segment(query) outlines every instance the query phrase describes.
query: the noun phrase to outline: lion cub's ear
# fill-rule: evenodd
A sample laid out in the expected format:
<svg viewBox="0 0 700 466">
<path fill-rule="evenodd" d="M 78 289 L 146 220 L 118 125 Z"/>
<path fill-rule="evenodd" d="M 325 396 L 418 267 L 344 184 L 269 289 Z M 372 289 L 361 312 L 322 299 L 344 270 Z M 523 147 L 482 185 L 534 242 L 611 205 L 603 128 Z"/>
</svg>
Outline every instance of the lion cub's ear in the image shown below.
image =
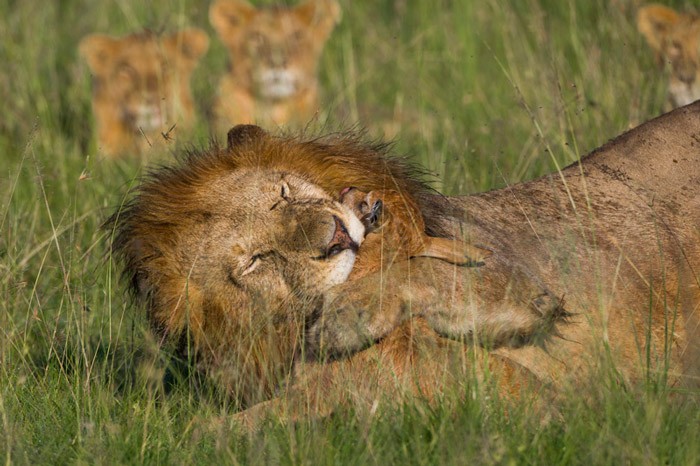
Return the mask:
<svg viewBox="0 0 700 466">
<path fill-rule="evenodd" d="M 104 35 L 96 35 L 88 35 L 80 41 L 78 50 L 80 55 L 85 59 L 90 69 L 94 75 L 103 75 L 109 72 L 113 59 L 120 47 L 120 40 Z"/>
<path fill-rule="evenodd" d="M 244 28 L 257 13 L 257 9 L 245 1 L 241 0 L 218 0 L 211 5 L 209 11 L 209 16 L 210 22 L 214 28 L 224 44 L 230 47 L 236 46 L 239 40 L 239 35 Z"/>
<path fill-rule="evenodd" d="M 194 67 L 202 56 L 205 54 L 209 46 L 209 39 L 207 35 L 203 30 L 196 28 L 189 28 L 177 32 L 165 37 L 163 41 L 164 46 L 170 56 L 179 58 L 178 62 Z"/>
<path fill-rule="evenodd" d="M 267 138 L 269 135 L 264 129 L 258 126 L 249 124 L 240 124 L 232 128 L 227 135 L 228 149 L 238 146 L 260 139 Z"/>
<path fill-rule="evenodd" d="M 315 36 L 315 40 L 322 43 L 326 41 L 332 31 L 341 18 L 341 10 L 340 6 L 336 0 L 309 0 L 297 6 L 294 10 L 300 19 L 309 26 Z"/>
<path fill-rule="evenodd" d="M 637 16 L 637 27 L 639 31 L 646 39 L 658 59 L 661 59 L 664 43 L 667 36 L 681 19 L 681 15 L 672 9 L 661 5 L 651 4 L 639 9 Z"/>
</svg>

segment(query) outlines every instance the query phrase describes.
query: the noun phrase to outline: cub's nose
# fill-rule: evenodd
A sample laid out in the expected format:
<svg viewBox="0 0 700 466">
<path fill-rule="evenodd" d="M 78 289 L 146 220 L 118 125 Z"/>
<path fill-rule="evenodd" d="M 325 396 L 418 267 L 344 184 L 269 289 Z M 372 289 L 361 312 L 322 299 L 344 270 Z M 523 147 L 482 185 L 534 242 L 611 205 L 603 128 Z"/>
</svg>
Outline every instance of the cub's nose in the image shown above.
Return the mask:
<svg viewBox="0 0 700 466">
<path fill-rule="evenodd" d="M 334 215 L 332 216 L 335 223 L 335 229 L 331 239 L 326 249 L 325 257 L 331 257 L 338 254 L 343 251 L 348 249 L 356 253 L 360 246 L 352 239 L 345 225 L 341 219 Z"/>
</svg>

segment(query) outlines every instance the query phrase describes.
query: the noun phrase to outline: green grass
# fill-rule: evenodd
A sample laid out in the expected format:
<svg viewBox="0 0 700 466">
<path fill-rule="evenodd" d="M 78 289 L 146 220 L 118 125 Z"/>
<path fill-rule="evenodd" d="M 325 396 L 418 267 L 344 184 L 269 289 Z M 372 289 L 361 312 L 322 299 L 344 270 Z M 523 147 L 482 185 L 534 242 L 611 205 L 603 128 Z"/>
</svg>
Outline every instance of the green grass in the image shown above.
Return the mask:
<svg viewBox="0 0 700 466">
<path fill-rule="evenodd" d="M 344 411 L 322 421 L 312 420 L 288 426 L 273 422 L 260 435 L 241 434 L 226 407 L 193 379 L 167 369 L 166 357 L 154 351 L 143 316 L 131 306 L 108 255 L 100 223 L 119 205 L 143 167 L 134 160 L 109 161 L 98 155 L 92 135 L 89 73 L 75 52 L 80 37 L 93 32 L 122 34 L 145 27 L 170 29 L 192 24 L 208 30 L 213 46 L 194 76 L 193 87 L 201 115 L 206 112 L 227 57 L 207 21 L 207 4 L 190 0 L 49 2 L 0 0 L 0 185 L 0 460 L 8 464 L 115 463 L 312 463 L 387 464 L 700 464 L 700 417 L 697 402 L 670 399 L 664 386 L 622 388 L 602 374 L 591 397 L 563 399 L 559 416 L 544 425 L 524 406 L 507 406 L 491 398 L 447 395 L 444 403 L 428 406 L 418 403 L 381 411 L 371 418 Z M 321 68 L 329 128 L 360 121 L 375 136 L 387 130 L 398 136 L 397 151 L 409 154 L 436 175 L 436 187 L 447 193 L 465 193 L 494 188 L 549 172 L 572 161 L 621 132 L 661 112 L 666 85 L 634 27 L 634 0 L 496 0 L 468 1 L 388 0 L 372 2 L 344 1 L 344 18 L 328 44 Z M 203 120 L 193 141 L 203 145 L 209 133 Z"/>
</svg>

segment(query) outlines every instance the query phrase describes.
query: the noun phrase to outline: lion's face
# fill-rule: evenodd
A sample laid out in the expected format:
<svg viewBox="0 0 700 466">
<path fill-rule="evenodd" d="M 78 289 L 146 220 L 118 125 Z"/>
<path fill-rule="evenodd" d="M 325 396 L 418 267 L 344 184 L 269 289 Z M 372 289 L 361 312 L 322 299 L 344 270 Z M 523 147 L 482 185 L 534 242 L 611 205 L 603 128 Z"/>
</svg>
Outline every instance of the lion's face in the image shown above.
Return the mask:
<svg viewBox="0 0 700 466">
<path fill-rule="evenodd" d="M 293 8 L 277 6 L 269 8 L 257 9 L 246 2 L 235 0 L 220 0 L 211 6 L 210 19 L 220 38 L 229 50 L 232 63 L 238 74 L 246 77 L 249 88 L 259 98 L 270 100 L 286 99 L 315 84 L 318 58 L 329 35 L 338 19 L 340 12 L 338 5 L 332 0 L 308 1 Z"/>
<path fill-rule="evenodd" d="M 187 168 L 164 173 L 144 182 L 139 195 L 125 211 L 114 215 L 119 231 L 114 249 L 124 258 L 137 293 L 146 301 L 151 321 L 164 333 L 175 337 L 188 327 L 198 347 L 216 345 L 220 337 L 251 333 L 251 329 L 293 321 L 303 322 L 303 315 L 293 314 L 299 300 L 307 304 L 331 287 L 346 280 L 352 269 L 358 249 L 364 237 L 364 227 L 350 210 L 334 200 L 319 187 L 295 175 L 265 168 L 243 168 L 231 171 L 201 172 Z"/>
<path fill-rule="evenodd" d="M 333 200 L 320 188 L 293 175 L 269 170 L 248 169 L 237 172 L 212 183 L 199 202 L 216 213 L 190 231 L 196 243 L 205 237 L 210 244 L 188 244 L 193 279 L 203 289 L 213 280 L 211 269 L 220 269 L 221 275 L 216 281 L 216 286 L 222 286 L 221 293 L 236 293 L 240 290 L 278 303 L 286 300 L 293 294 L 308 296 L 319 295 L 332 286 L 344 282 L 352 269 L 357 251 L 364 237 L 364 227 L 348 209 Z M 223 204 L 230 195 L 239 198 L 236 203 Z"/>
<path fill-rule="evenodd" d="M 90 35 L 80 42 L 80 53 L 86 59 L 94 79 L 93 92 L 93 103 L 98 119 L 102 118 L 101 124 L 117 124 L 127 128 L 134 133 L 166 132 L 184 114 L 192 112 L 189 85 L 190 76 L 200 57 L 208 49 L 208 38 L 204 32 L 197 29 L 189 29 L 163 37 L 148 31 L 119 38 L 100 35 Z"/>
<path fill-rule="evenodd" d="M 120 259 L 132 289 L 158 333 L 184 348 L 185 342 L 192 342 L 208 374 L 220 379 L 236 398 L 256 400 L 261 386 L 272 389 L 288 371 L 304 329 L 329 291 L 348 279 L 365 234 L 364 226 L 350 208 L 334 200 L 345 186 L 357 186 L 370 191 L 389 185 L 404 192 L 428 196 L 429 189 L 410 177 L 411 168 L 399 159 L 384 158 L 386 145 L 363 145 L 350 134 L 308 140 L 270 135 L 257 126 L 240 125 L 229 131 L 227 148 L 215 146 L 205 151 L 190 154 L 178 164 L 154 170 L 143 180 L 135 197 L 107 222 L 114 230 L 113 252 Z M 437 206 L 427 212 L 442 212 Z"/>
<path fill-rule="evenodd" d="M 638 27 L 655 53 L 659 61 L 669 65 L 671 71 L 669 79 L 669 97 L 674 107 L 686 105 L 700 98 L 700 17 L 696 14 L 680 14 L 669 8 L 658 5 L 650 5 L 640 10 L 638 17 Z"/>
</svg>

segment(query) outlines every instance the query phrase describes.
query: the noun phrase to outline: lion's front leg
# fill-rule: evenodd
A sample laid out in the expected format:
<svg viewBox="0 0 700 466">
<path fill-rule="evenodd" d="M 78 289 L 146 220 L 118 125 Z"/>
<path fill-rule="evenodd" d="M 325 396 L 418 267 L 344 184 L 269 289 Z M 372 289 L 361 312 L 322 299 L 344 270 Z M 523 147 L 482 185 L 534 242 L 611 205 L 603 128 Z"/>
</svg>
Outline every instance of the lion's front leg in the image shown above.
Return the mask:
<svg viewBox="0 0 700 466">
<path fill-rule="evenodd" d="M 444 336 L 455 339 L 474 339 L 487 346 L 519 346 L 549 335 L 555 322 L 565 316 L 561 301 L 523 269 L 496 258 L 483 267 L 477 268 L 461 267 L 431 259 L 414 259 L 396 264 L 388 270 L 337 286 L 328 293 L 322 310 L 309 328 L 308 343 L 310 353 L 329 355 L 351 354 L 379 340 L 403 322 L 414 316 L 424 317 L 433 330 Z"/>
<path fill-rule="evenodd" d="M 565 319 L 568 315 L 563 307 L 563 300 L 552 293 L 534 276 L 523 267 L 498 257 L 492 257 L 486 265 L 477 269 L 462 268 L 454 269 L 454 280 L 459 282 L 458 293 L 452 300 L 437 300 L 426 304 L 420 313 L 434 330 L 444 336 L 457 339 L 474 338 L 481 344 L 489 347 L 510 346 L 515 347 L 537 342 L 552 335 L 554 323 Z M 441 277 L 434 282 L 443 297 L 446 293 L 444 286 L 448 278 L 434 272 L 433 277 Z"/>
<path fill-rule="evenodd" d="M 436 301 L 436 290 L 422 283 L 411 283 L 409 273 L 408 260 L 386 272 L 373 274 L 333 288 L 330 292 L 326 293 L 322 308 L 310 325 L 307 335 L 307 349 L 313 358 L 319 355 L 336 356 L 358 352 L 382 338 L 411 317 L 418 314 L 429 303 Z"/>
</svg>

